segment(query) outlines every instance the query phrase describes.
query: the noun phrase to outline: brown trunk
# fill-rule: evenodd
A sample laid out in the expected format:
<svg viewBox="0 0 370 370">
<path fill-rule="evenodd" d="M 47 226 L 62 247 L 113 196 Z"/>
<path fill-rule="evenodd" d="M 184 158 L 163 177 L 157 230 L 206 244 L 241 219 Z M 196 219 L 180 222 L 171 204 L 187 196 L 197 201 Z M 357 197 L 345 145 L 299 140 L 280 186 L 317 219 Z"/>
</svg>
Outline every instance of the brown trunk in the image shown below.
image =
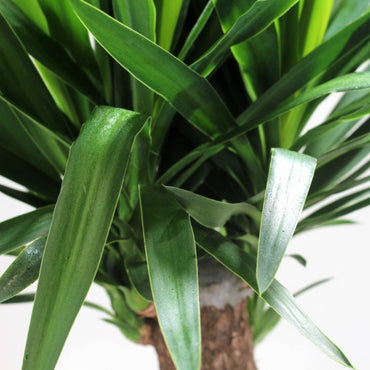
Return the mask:
<svg viewBox="0 0 370 370">
<path fill-rule="evenodd" d="M 251 331 L 248 324 L 248 319 L 245 304 L 245 299 L 241 303 L 234 308 L 228 304 L 222 310 L 214 307 L 202 307 L 201 312 L 202 354 L 202 370 L 256 370 L 253 355 L 253 349 Z M 164 342 L 157 320 L 153 318 L 151 319 L 146 319 L 143 332 L 142 344 L 150 344 L 154 346 L 158 354 L 160 366 L 160 370 L 176 370 Z"/>
<path fill-rule="evenodd" d="M 249 288 L 242 284 L 240 280 L 223 268 L 220 269 L 220 265 L 206 265 L 203 271 L 200 265 L 201 324 L 202 346 L 202 370 L 256 370 L 253 354 L 252 334 L 249 325 L 246 304 L 247 297 L 251 292 Z M 142 332 L 142 344 L 153 345 L 157 351 L 161 370 L 176 370 L 163 339 L 153 305 L 141 314 L 146 317 Z"/>
</svg>

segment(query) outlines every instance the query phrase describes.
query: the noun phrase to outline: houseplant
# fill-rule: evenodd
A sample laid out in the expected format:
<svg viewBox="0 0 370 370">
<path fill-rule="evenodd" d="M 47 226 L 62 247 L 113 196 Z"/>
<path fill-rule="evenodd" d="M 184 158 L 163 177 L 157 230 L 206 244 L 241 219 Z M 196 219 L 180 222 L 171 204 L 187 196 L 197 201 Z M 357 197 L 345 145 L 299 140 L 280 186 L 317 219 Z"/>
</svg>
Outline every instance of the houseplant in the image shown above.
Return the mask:
<svg viewBox="0 0 370 370">
<path fill-rule="evenodd" d="M 356 190 L 369 182 L 365 174 L 369 166 L 369 97 L 370 73 L 365 70 L 369 55 L 370 15 L 368 1 L 313 1 L 281 0 L 267 1 L 105 0 L 81 1 L 33 0 L 28 2 L 0 0 L 0 104 L 1 112 L 0 164 L 1 174 L 27 187 L 26 193 L 2 185 L 0 190 L 35 207 L 35 211 L 0 224 L 0 251 L 17 257 L 0 279 L 0 301 L 34 300 L 33 296 L 17 295 L 40 275 L 24 358 L 24 369 L 53 369 L 75 318 L 93 281 L 105 288 L 112 302 L 108 320 L 132 340 L 156 345 L 162 368 L 196 369 L 200 366 L 202 351 L 202 369 L 233 368 L 254 369 L 251 341 L 260 341 L 282 316 L 326 353 L 344 365 L 351 366 L 344 354 L 324 335 L 299 307 L 293 297 L 274 277 L 293 234 L 320 226 L 345 222 L 341 217 L 369 204 L 368 189 Z M 345 92 L 327 119 L 306 132 L 307 121 L 322 100 L 332 92 Z M 231 334 L 228 339 L 211 330 L 215 327 Z M 173 359 L 167 354 L 161 331 Z M 303 206 L 309 212 L 300 219 Z"/>
</svg>

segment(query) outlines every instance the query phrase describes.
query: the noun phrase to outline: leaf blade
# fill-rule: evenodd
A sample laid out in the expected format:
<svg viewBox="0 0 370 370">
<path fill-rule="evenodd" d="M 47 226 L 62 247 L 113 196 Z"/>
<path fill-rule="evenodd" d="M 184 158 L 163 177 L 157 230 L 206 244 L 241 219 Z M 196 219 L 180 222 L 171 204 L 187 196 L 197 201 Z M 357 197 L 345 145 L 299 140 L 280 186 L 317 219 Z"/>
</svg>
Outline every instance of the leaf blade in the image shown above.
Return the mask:
<svg viewBox="0 0 370 370">
<path fill-rule="evenodd" d="M 82 304 L 97 271 L 122 184 L 130 151 L 136 136 L 146 121 L 146 117 L 136 113 L 116 108 L 102 107 L 96 109 L 90 119 L 85 124 L 79 137 L 72 147 L 65 174 L 62 189 L 56 204 L 42 263 L 38 287 L 31 320 L 22 369 L 53 369 L 75 318 Z"/>
<path fill-rule="evenodd" d="M 282 149 L 273 149 L 270 168 L 265 195 L 259 241 L 258 245 L 257 264 L 257 280 L 260 292 L 263 293 L 272 282 L 294 232 L 308 192 L 316 165 L 316 160 L 312 157 Z"/>
<path fill-rule="evenodd" d="M 140 189 L 140 193 L 143 227 L 149 274 L 153 296 L 162 332 L 174 362 L 178 369 L 200 369 L 200 316 L 198 282 L 195 244 L 189 217 L 175 199 L 161 187 L 148 186 Z"/>
</svg>

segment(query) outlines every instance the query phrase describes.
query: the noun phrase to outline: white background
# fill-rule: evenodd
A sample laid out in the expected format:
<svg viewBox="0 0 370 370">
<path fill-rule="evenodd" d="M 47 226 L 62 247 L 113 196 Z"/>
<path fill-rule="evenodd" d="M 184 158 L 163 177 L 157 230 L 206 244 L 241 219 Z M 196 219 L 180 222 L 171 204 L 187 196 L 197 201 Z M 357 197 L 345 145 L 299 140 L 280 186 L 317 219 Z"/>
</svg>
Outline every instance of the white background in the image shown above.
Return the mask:
<svg viewBox="0 0 370 370">
<path fill-rule="evenodd" d="M 304 268 L 289 258 L 285 258 L 277 277 L 293 291 L 325 277 L 334 277 L 334 280 L 307 293 L 298 299 L 303 308 L 326 334 L 339 345 L 358 370 L 370 369 L 370 317 L 369 276 L 370 250 L 369 239 L 370 209 L 355 212 L 351 218 L 359 222 L 355 225 L 323 228 L 297 236 L 289 246 L 289 253 L 302 253 L 308 260 L 308 266 Z M 126 340 L 116 328 L 102 321 L 104 315 L 91 309 L 83 307 L 74 325 L 58 364 L 57 370 L 116 370 L 120 369 L 139 370 L 158 370 L 158 365 L 153 348 L 136 345 Z M 275 330 L 255 351 L 255 358 L 259 370 L 334 370 L 344 368 L 327 357 L 286 323 L 282 321 Z M 20 370 L 31 310 L 31 304 L 0 305 L 0 370 Z M 31 208 L 0 194 L 0 221 L 25 212 Z M 109 307 L 109 302 L 103 290 L 93 285 L 88 297 L 89 300 Z M 0 256 L 0 275 L 11 261 L 10 257 Z"/>
</svg>

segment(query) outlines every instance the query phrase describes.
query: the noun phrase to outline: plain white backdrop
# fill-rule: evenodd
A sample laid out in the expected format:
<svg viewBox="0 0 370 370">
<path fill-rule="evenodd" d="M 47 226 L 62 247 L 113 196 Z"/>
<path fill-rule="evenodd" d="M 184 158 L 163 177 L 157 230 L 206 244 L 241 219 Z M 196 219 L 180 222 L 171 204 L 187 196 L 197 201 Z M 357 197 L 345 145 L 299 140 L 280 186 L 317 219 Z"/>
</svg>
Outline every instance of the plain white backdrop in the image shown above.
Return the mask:
<svg viewBox="0 0 370 370">
<path fill-rule="evenodd" d="M 278 279 L 294 292 L 304 286 L 326 277 L 334 277 L 332 281 L 309 292 L 299 298 L 300 305 L 326 334 L 341 348 L 359 370 L 370 369 L 370 317 L 369 313 L 370 299 L 369 289 L 370 233 L 370 208 L 352 214 L 352 219 L 358 221 L 357 225 L 328 227 L 309 232 L 295 237 L 289 247 L 289 253 L 301 253 L 308 259 L 308 265 L 305 269 L 292 259 L 286 258 L 278 272 Z M 154 350 L 150 347 L 143 347 L 126 340 L 116 328 L 102 321 L 105 314 L 83 307 L 73 327 L 57 366 L 56 370 L 158 370 L 158 364 Z M 343 367 L 327 357 L 286 323 L 282 321 L 275 330 L 256 348 L 255 359 L 259 370 L 337 370 Z M 20 370 L 32 304 L 24 304 L 0 305 L 0 370 Z M 27 212 L 31 208 L 0 193 L 0 221 Z M 93 285 L 87 299 L 109 308 L 109 302 L 103 290 Z M 12 261 L 12 257 L 0 256 L 0 275 Z M 28 291 L 34 291 L 36 287 L 32 286 Z M 1 178 L 2 184 L 7 181 Z"/>
</svg>

